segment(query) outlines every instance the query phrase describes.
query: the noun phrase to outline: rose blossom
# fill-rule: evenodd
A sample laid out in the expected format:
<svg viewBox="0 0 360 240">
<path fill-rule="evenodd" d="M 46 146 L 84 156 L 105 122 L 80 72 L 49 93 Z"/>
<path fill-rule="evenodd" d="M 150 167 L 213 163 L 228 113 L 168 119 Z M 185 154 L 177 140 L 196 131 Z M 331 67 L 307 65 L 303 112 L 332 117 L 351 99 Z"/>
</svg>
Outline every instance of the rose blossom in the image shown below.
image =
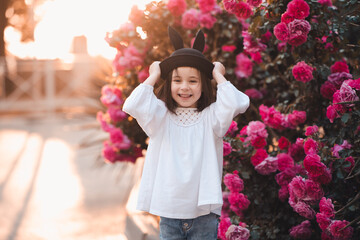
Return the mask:
<svg viewBox="0 0 360 240">
<path fill-rule="evenodd" d="M 237 77 L 242 78 L 246 78 L 252 75 L 253 67 L 253 62 L 243 53 L 241 53 L 236 56 L 236 60 L 237 66 L 235 69 L 235 73 Z"/>
<path fill-rule="evenodd" d="M 289 147 L 290 143 L 290 141 L 286 138 L 283 136 L 282 135 L 278 141 L 278 145 L 281 150 L 287 149 Z"/>
<path fill-rule="evenodd" d="M 111 105 L 118 106 L 122 105 L 124 101 L 122 98 L 122 94 L 121 90 L 115 87 L 111 87 L 110 85 L 104 85 L 102 88 L 101 93 L 102 95 L 100 99 L 103 104 L 108 107 Z"/>
<path fill-rule="evenodd" d="M 246 0 L 246 2 L 250 5 L 254 7 L 258 7 L 262 2 L 264 0 Z"/>
<path fill-rule="evenodd" d="M 290 127 L 294 128 L 299 125 L 305 122 L 306 120 L 306 112 L 304 111 L 300 111 L 294 110 L 292 113 L 288 114 L 287 119 L 287 121 L 290 125 Z"/>
<path fill-rule="evenodd" d="M 114 143 L 122 142 L 124 138 L 124 135 L 121 129 L 117 128 L 114 128 L 109 131 L 110 135 L 110 140 L 113 144 Z"/>
<path fill-rule="evenodd" d="M 275 179 L 277 183 L 281 186 L 287 186 L 292 180 L 296 175 L 296 172 L 292 169 L 288 168 L 281 172 L 277 174 L 276 173 Z"/>
<path fill-rule="evenodd" d="M 115 122 L 119 122 L 127 118 L 127 114 L 124 112 L 119 108 L 114 107 L 110 106 L 107 111 L 110 117 L 111 121 L 117 123 Z"/>
<path fill-rule="evenodd" d="M 340 101 L 343 102 L 352 102 L 357 101 L 359 100 L 359 96 L 358 98 L 356 91 L 345 82 L 343 82 L 340 89 Z M 346 106 L 350 107 L 354 106 L 354 104 L 346 104 Z"/>
<path fill-rule="evenodd" d="M 302 199 L 306 196 L 305 179 L 300 176 L 295 176 L 291 181 L 288 186 L 290 196 L 297 201 L 300 199 Z"/>
<path fill-rule="evenodd" d="M 232 192 L 241 192 L 243 189 L 244 188 L 243 181 L 238 175 L 238 172 L 236 171 L 234 171 L 233 174 L 227 173 L 224 177 L 224 183 L 228 189 Z"/>
<path fill-rule="evenodd" d="M 286 169 L 295 167 L 294 166 L 294 161 L 291 157 L 291 156 L 285 153 L 281 153 L 277 155 L 278 161 L 278 168 L 280 171 L 284 171 Z"/>
<path fill-rule="evenodd" d="M 232 45 L 223 45 L 222 47 L 222 51 L 229 52 L 233 52 L 236 48 L 236 46 Z"/>
<path fill-rule="evenodd" d="M 226 240 L 226 233 L 231 224 L 231 219 L 228 217 L 221 217 L 220 220 L 218 227 L 218 235 L 217 233 L 218 238 L 222 240 Z"/>
<path fill-rule="evenodd" d="M 306 129 L 305 136 L 309 136 L 313 135 L 318 132 L 318 128 L 319 129 L 317 125 L 312 125 L 314 126 L 308 126 Z"/>
<path fill-rule="evenodd" d="M 276 171 L 278 167 L 278 162 L 276 157 L 267 157 L 261 162 L 257 165 L 255 166 L 255 170 L 261 174 L 264 175 L 268 175 L 271 173 Z"/>
<path fill-rule="evenodd" d="M 304 159 L 305 155 L 304 149 L 302 144 L 294 143 L 296 144 L 292 144 L 289 148 L 289 153 L 292 158 L 297 162 L 298 162 Z"/>
<path fill-rule="evenodd" d="M 232 152 L 232 148 L 230 144 L 230 143 L 223 141 L 223 156 L 227 156 L 228 155 Z"/>
<path fill-rule="evenodd" d="M 250 97 L 250 98 L 254 100 L 261 99 L 263 98 L 263 94 L 258 90 L 254 88 L 250 89 L 245 90 L 245 92 L 244 93 Z"/>
<path fill-rule="evenodd" d="M 337 73 L 333 73 L 328 76 L 328 81 L 332 83 L 336 88 L 337 89 L 339 89 L 344 81 L 350 79 L 352 79 L 352 75 L 348 73 L 344 72 L 335 72 Z"/>
<path fill-rule="evenodd" d="M 306 42 L 307 38 L 307 35 L 311 29 L 310 23 L 305 20 L 303 20 L 295 19 L 295 20 L 289 23 L 288 26 L 289 32 L 289 36 L 288 43 L 293 46 L 298 46 Z"/>
<path fill-rule="evenodd" d="M 316 176 L 312 175 L 312 177 L 310 174 L 310 178 L 315 181 L 321 184 L 327 184 L 331 182 L 332 178 L 332 176 L 330 170 L 327 168 L 325 168 L 321 175 Z"/>
<path fill-rule="evenodd" d="M 247 135 L 251 137 L 251 138 L 255 138 L 258 136 L 265 138 L 269 137 L 268 136 L 268 132 L 267 132 L 265 124 L 260 121 L 250 121 L 246 130 L 247 131 Z"/>
<path fill-rule="evenodd" d="M 305 158 L 303 162 L 305 168 L 308 172 L 310 177 L 311 176 L 316 177 L 322 175 L 326 168 L 326 167 L 320 160 L 320 156 L 316 154 L 308 154 Z"/>
<path fill-rule="evenodd" d="M 334 220 L 330 225 L 328 228 L 328 229 L 332 235 L 334 237 L 338 239 L 351 239 L 353 233 L 353 229 L 350 225 L 346 228 L 344 228 L 349 222 L 345 220 L 341 221 L 342 220 Z"/>
<path fill-rule="evenodd" d="M 336 118 L 340 117 L 340 116 L 333 105 L 329 105 L 327 108 L 327 110 L 326 115 L 330 122 L 333 123 Z"/>
<path fill-rule="evenodd" d="M 173 16 L 178 17 L 180 16 L 186 11 L 187 5 L 185 0 L 169 0 L 167 6 L 168 9 Z"/>
<path fill-rule="evenodd" d="M 323 83 L 320 89 L 320 92 L 323 97 L 328 99 L 332 100 L 333 96 L 333 95 L 336 91 L 337 90 L 336 86 L 329 81 L 325 81 L 324 84 Z"/>
<path fill-rule="evenodd" d="M 268 155 L 265 149 L 257 149 L 255 154 L 251 157 L 251 163 L 255 166 L 256 166 L 261 163 L 261 162 L 265 160 L 264 159 L 268 157 Z"/>
<path fill-rule="evenodd" d="M 312 138 L 308 138 L 304 143 L 304 148 L 305 154 L 316 154 L 318 150 L 318 143 L 314 140 Z"/>
<path fill-rule="evenodd" d="M 345 162 L 349 162 L 350 164 L 350 166 L 343 169 L 347 172 L 350 172 L 353 167 L 354 167 L 355 163 L 354 158 L 351 156 L 347 157 L 345 160 Z"/>
<path fill-rule="evenodd" d="M 182 15 L 182 19 L 181 22 L 182 26 L 186 29 L 193 29 L 197 27 L 199 23 L 199 11 L 195 9 L 189 9 Z"/>
<path fill-rule="evenodd" d="M 103 147 L 102 154 L 105 159 L 110 162 L 113 163 L 116 161 L 117 154 L 117 150 L 112 146 L 110 145 L 108 141 L 104 141 L 103 143 Z"/>
<path fill-rule="evenodd" d="M 211 29 L 217 20 L 215 17 L 208 13 L 204 14 L 200 14 L 199 20 L 200 22 L 200 26 L 203 27 L 208 28 L 206 29 Z"/>
<path fill-rule="evenodd" d="M 329 197 L 328 199 L 324 197 L 320 199 L 319 205 L 320 213 L 322 213 L 329 218 L 333 218 L 335 215 L 334 204 L 333 206 L 332 201 Z"/>
<path fill-rule="evenodd" d="M 275 24 L 274 30 L 274 34 L 278 40 L 287 42 L 286 41 L 289 39 L 290 33 L 288 27 L 285 23 L 281 22 L 276 25 Z"/>
<path fill-rule="evenodd" d="M 303 0 L 293 0 L 287 4 L 287 12 L 291 15 L 295 17 L 297 19 L 305 19 L 310 13 L 310 8 L 308 4 Z"/>
<path fill-rule="evenodd" d="M 355 80 L 346 80 L 345 82 L 351 87 L 357 90 L 360 90 L 360 78 L 359 78 Z"/>
<path fill-rule="evenodd" d="M 304 217 L 308 219 L 313 219 L 315 217 L 316 213 L 309 205 L 301 201 L 300 201 L 296 203 L 293 208 L 295 212 L 297 212 L 299 215 Z"/>
<path fill-rule="evenodd" d="M 205 13 L 209 12 L 213 10 L 216 4 L 216 0 L 197 0 L 195 1 L 199 4 L 199 8 L 201 12 Z"/>
<path fill-rule="evenodd" d="M 295 19 L 293 15 L 289 14 L 289 12 L 286 12 L 282 14 L 281 17 L 281 22 L 285 23 L 286 24 L 290 23 L 291 22 Z"/>
<path fill-rule="evenodd" d="M 226 133 L 226 135 L 230 134 L 234 134 L 237 130 L 238 131 L 237 121 L 236 123 L 236 121 L 232 121 L 228 130 Z"/>
<path fill-rule="evenodd" d="M 247 196 L 241 193 L 233 192 L 229 194 L 228 199 L 230 204 L 230 208 L 233 212 L 239 216 L 241 216 L 243 210 L 246 210 L 250 204 L 250 202 L 247 197 Z"/>
<path fill-rule="evenodd" d="M 289 193 L 288 188 L 285 184 L 285 186 L 281 186 L 281 187 L 278 192 L 278 196 L 281 202 L 282 200 L 282 202 L 287 201 L 285 200 L 289 197 Z"/>
<path fill-rule="evenodd" d="M 97 121 L 101 124 L 101 127 L 103 131 L 108 132 L 113 128 L 114 128 L 114 125 L 111 124 L 106 121 L 106 116 L 108 115 L 104 115 L 103 112 L 99 111 L 98 113 L 97 111 L 97 118 L 96 116 Z"/>
<path fill-rule="evenodd" d="M 296 239 L 310 239 L 312 232 L 311 225 L 310 221 L 306 220 L 307 221 L 304 221 L 300 224 L 291 228 L 289 232 L 290 232 L 290 236 Z"/>
<path fill-rule="evenodd" d="M 318 0 L 318 3 L 324 6 L 328 6 L 328 7 L 332 6 L 332 0 Z"/>
<path fill-rule="evenodd" d="M 330 225 L 331 221 L 331 219 L 324 214 L 322 213 L 317 213 L 316 216 L 316 220 L 320 228 L 320 229 L 324 230 Z"/>
<path fill-rule="evenodd" d="M 231 225 L 228 229 L 226 233 L 226 239 L 229 240 L 247 240 L 250 236 L 250 231 L 246 228 L 241 226 Z"/>
<path fill-rule="evenodd" d="M 344 149 L 351 149 L 352 145 L 348 143 L 347 139 L 346 141 L 345 139 L 341 145 L 335 144 L 333 148 L 331 149 L 332 151 L 332 155 L 338 158 L 340 158 L 339 153 L 341 151 Z"/>
<path fill-rule="evenodd" d="M 259 38 L 254 38 L 249 32 L 244 30 L 245 31 L 242 31 L 243 42 L 243 46 L 244 50 L 248 53 L 260 53 L 258 52 L 263 51 L 266 49 L 266 45 L 262 43 L 257 39 Z"/>
<path fill-rule="evenodd" d="M 305 63 L 304 61 L 300 61 L 293 67 L 292 72 L 292 73 L 294 77 L 297 81 L 300 81 L 305 83 L 311 81 L 313 78 L 312 72 L 315 69 Z"/>
<path fill-rule="evenodd" d="M 349 73 L 349 68 L 346 62 L 344 60 L 342 61 L 338 61 L 336 62 L 330 67 L 331 73 L 344 72 Z"/>
<path fill-rule="evenodd" d="M 266 139 L 262 137 L 258 136 L 254 138 L 251 138 L 251 144 L 255 149 L 259 149 L 264 148 L 267 144 Z"/>
<path fill-rule="evenodd" d="M 225 10 L 229 12 L 229 13 L 233 13 L 233 11 L 237 2 L 236 0 L 223 0 L 223 2 Z"/>
<path fill-rule="evenodd" d="M 307 179 L 305 182 L 306 194 L 307 192 L 306 198 L 305 196 L 304 201 L 311 203 L 315 203 L 314 202 L 319 200 L 323 197 L 324 193 L 323 190 L 318 182 L 316 182 L 310 179 Z"/>
<path fill-rule="evenodd" d="M 250 17 L 253 13 L 251 6 L 247 3 L 241 1 L 237 3 L 236 4 L 232 10 L 232 13 L 235 14 L 238 19 L 246 19 Z"/>
<path fill-rule="evenodd" d="M 281 130 L 285 128 L 282 124 L 285 122 L 285 117 L 272 106 L 269 109 L 268 107 L 264 105 L 260 105 L 259 109 L 259 113 L 261 116 L 261 117 L 265 124 L 275 129 L 277 129 Z"/>
</svg>

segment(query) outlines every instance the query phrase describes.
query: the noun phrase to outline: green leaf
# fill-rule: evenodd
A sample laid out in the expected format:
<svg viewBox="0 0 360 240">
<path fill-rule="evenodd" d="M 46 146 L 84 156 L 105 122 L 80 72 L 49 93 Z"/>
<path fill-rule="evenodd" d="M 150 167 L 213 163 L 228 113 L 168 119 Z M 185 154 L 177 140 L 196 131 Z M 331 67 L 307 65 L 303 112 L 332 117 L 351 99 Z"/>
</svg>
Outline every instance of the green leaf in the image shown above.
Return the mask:
<svg viewBox="0 0 360 240">
<path fill-rule="evenodd" d="M 351 116 L 347 113 L 346 113 L 341 117 L 341 121 L 344 123 L 347 123 L 350 117 Z"/>
</svg>

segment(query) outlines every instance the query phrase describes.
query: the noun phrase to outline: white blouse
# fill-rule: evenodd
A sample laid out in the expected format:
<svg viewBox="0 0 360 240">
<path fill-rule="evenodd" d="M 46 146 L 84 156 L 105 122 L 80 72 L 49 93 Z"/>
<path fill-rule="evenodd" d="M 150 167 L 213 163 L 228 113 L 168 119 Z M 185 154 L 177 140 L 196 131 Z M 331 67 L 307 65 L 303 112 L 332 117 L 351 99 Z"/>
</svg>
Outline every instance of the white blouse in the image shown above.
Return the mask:
<svg viewBox="0 0 360 240">
<path fill-rule="evenodd" d="M 138 197 L 137 209 L 156 215 L 169 218 L 184 219 L 194 218 L 211 212 L 220 215 L 223 201 L 221 185 L 222 179 L 223 155 L 223 137 L 226 133 L 234 117 L 240 113 L 245 112 L 249 105 L 249 97 L 237 89 L 228 81 L 218 85 L 216 101 L 199 113 L 195 108 L 176 108 L 176 115 L 170 112 L 163 101 L 159 100 L 153 92 L 153 86 L 144 84 L 139 85 L 126 100 L 123 106 L 123 110 L 135 118 L 150 139 L 146 155 Z"/>
</svg>

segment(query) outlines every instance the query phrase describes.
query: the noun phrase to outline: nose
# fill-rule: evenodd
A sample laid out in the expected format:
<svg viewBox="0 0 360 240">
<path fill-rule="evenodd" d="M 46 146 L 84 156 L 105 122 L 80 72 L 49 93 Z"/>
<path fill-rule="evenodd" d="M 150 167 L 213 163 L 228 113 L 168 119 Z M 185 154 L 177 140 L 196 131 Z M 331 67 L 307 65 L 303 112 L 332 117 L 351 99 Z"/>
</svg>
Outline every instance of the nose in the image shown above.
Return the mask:
<svg viewBox="0 0 360 240">
<path fill-rule="evenodd" d="M 189 85 L 185 80 L 183 83 L 182 81 L 181 88 L 182 90 L 186 90 L 189 89 Z"/>
</svg>

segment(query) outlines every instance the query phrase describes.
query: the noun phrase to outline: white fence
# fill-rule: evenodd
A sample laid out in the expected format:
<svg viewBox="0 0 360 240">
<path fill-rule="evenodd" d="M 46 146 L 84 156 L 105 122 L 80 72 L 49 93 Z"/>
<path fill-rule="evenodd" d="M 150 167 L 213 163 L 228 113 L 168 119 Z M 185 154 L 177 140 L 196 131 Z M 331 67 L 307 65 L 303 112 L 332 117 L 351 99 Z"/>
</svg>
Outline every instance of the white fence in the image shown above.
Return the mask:
<svg viewBox="0 0 360 240">
<path fill-rule="evenodd" d="M 75 107 L 84 107 L 89 105 L 93 106 L 97 104 L 95 99 L 92 99 L 86 96 L 86 91 L 91 86 L 90 82 L 96 68 L 94 60 L 88 56 L 74 56 L 74 60 L 68 63 L 60 60 L 26 60 L 11 58 L 6 58 L 0 59 L 0 113 L 13 112 L 27 112 L 48 111 L 52 112 L 61 109 Z"/>
</svg>

